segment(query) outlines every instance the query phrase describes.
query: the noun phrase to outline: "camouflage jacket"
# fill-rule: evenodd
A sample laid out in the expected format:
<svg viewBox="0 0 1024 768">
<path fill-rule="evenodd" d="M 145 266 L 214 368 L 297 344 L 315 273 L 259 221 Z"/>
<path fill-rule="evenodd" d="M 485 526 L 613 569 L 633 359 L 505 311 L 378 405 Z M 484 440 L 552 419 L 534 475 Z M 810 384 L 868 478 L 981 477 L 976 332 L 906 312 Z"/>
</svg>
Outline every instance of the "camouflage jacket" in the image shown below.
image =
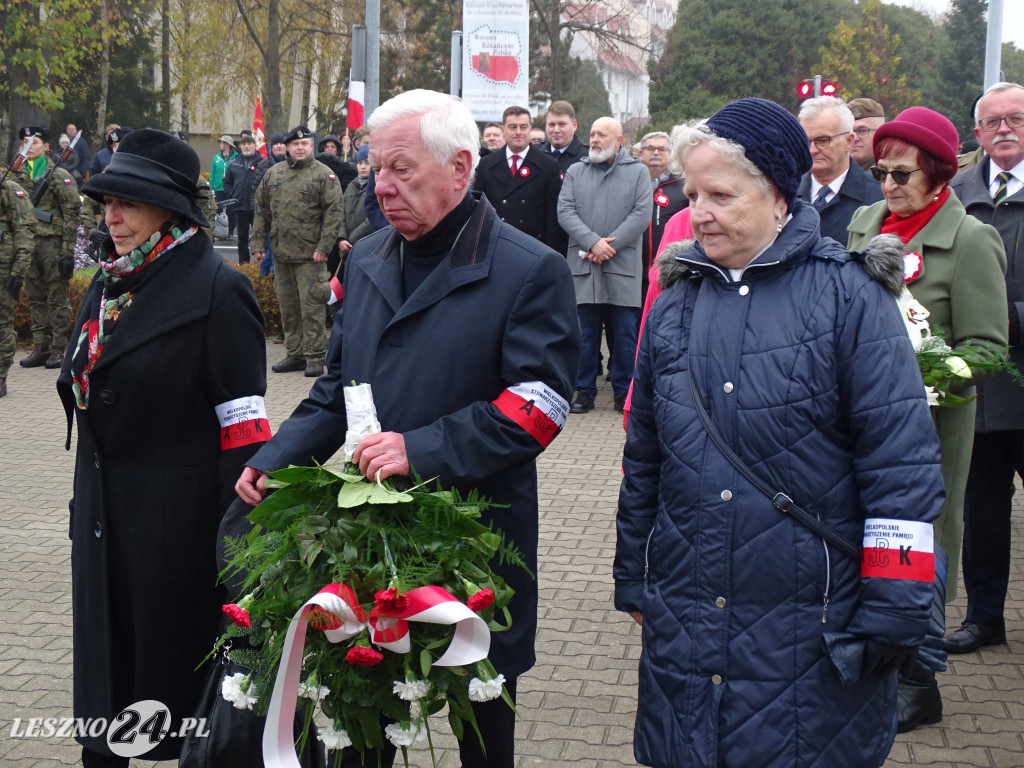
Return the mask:
<svg viewBox="0 0 1024 768">
<path fill-rule="evenodd" d="M 0 190 L 0 277 L 11 275 L 24 278 L 28 273 L 34 246 L 34 230 L 35 218 L 28 194 L 17 184 L 8 179 Z"/>
<path fill-rule="evenodd" d="M 57 168 L 45 193 L 37 206 L 38 210 L 52 215 L 52 220 L 48 222 L 40 221 L 36 215 L 34 230 L 36 236 L 60 236 L 62 240 L 62 253 L 72 254 L 77 236 L 76 231 L 81 221 L 81 201 L 77 185 L 72 176 L 65 169 Z M 30 178 L 27 163 L 11 176 L 24 190 L 30 196 L 37 180 Z M 48 164 L 55 161 L 48 155 L 46 159 Z"/>
<path fill-rule="evenodd" d="M 336 176 L 328 167 L 311 157 L 295 163 L 290 160 L 276 164 L 267 171 L 255 193 L 254 225 L 250 238 L 251 243 L 261 244 L 269 232 L 274 261 L 311 261 L 315 250 L 327 256 L 337 240 L 343 217 L 341 201 L 342 190 Z"/>
</svg>

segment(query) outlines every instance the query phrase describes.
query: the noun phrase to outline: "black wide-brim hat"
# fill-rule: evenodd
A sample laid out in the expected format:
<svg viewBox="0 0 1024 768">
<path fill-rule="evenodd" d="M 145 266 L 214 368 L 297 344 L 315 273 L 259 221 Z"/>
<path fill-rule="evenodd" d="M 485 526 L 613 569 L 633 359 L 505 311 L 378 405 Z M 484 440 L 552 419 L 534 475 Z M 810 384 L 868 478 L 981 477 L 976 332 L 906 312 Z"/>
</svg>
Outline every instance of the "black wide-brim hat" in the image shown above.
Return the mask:
<svg viewBox="0 0 1024 768">
<path fill-rule="evenodd" d="M 121 141 L 108 166 L 102 173 L 93 176 L 81 187 L 81 192 L 100 202 L 107 196 L 149 204 L 166 209 L 201 227 L 209 227 L 209 222 L 197 203 L 200 193 L 196 186 L 200 170 L 200 162 L 197 154 L 188 144 L 167 133 L 153 129 L 139 129 L 131 132 Z"/>
</svg>

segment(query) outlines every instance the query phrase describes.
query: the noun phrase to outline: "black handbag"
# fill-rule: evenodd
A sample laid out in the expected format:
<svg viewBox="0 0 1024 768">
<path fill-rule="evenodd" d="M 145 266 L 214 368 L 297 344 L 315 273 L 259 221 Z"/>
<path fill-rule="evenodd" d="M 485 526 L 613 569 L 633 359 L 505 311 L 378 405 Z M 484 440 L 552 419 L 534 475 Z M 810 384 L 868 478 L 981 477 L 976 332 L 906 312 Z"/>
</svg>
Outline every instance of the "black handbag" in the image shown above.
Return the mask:
<svg viewBox="0 0 1024 768">
<path fill-rule="evenodd" d="M 179 760 L 179 768 L 257 768 L 262 766 L 262 737 L 265 720 L 250 710 L 237 709 L 221 696 L 221 684 L 226 677 L 236 673 L 248 674 L 248 669 L 230 660 L 227 655 L 230 645 L 218 650 L 208 671 L 195 716 L 200 724 L 185 735 Z"/>
<path fill-rule="evenodd" d="M 773 505 L 780 511 L 792 517 L 798 522 L 857 562 L 862 561 L 862 548 L 823 523 L 811 514 L 797 505 L 792 498 L 780 490 L 776 491 L 756 474 L 728 445 L 710 418 L 697 391 L 692 372 L 692 368 L 688 368 L 689 385 L 693 402 L 699 418 L 712 441 L 727 460 L 757 489 L 771 500 Z"/>
</svg>

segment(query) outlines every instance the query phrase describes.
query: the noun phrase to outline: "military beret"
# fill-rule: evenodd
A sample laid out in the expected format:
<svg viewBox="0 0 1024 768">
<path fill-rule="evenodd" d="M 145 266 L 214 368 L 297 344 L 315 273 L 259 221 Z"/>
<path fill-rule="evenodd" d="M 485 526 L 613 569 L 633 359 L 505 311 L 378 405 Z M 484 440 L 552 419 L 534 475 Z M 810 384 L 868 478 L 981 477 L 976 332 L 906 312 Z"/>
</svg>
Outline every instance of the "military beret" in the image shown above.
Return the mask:
<svg viewBox="0 0 1024 768">
<path fill-rule="evenodd" d="M 51 134 L 46 128 L 39 126 L 25 126 L 19 130 L 18 135 L 21 140 L 31 137 L 38 137 L 45 143 L 49 143 L 51 139 Z"/>
<path fill-rule="evenodd" d="M 284 143 L 287 144 L 295 140 L 313 137 L 313 133 L 305 126 L 300 125 L 292 129 L 284 138 Z"/>
</svg>

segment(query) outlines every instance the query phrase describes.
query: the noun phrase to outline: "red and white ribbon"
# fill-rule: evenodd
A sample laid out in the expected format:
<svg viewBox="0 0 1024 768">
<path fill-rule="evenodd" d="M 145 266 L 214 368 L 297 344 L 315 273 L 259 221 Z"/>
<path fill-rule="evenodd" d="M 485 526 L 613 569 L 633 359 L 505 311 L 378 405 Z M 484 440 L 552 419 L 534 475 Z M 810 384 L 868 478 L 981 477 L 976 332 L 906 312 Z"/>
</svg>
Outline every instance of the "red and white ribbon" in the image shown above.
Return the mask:
<svg viewBox="0 0 1024 768">
<path fill-rule="evenodd" d="M 489 650 L 490 633 L 485 621 L 447 591 L 439 587 L 420 587 L 404 594 L 405 608 L 383 614 L 375 608 L 368 617 L 360 605 L 352 588 L 347 585 L 334 583 L 326 586 L 299 608 L 289 626 L 267 716 L 262 745 L 265 768 L 301 768 L 295 749 L 293 727 L 305 645 L 305 637 L 312 613 L 319 614 L 319 621 L 330 620 L 330 626 L 323 630 L 329 642 L 338 643 L 356 636 L 369 627 L 373 644 L 397 653 L 408 653 L 411 647 L 408 624 L 414 622 L 455 625 L 454 637 L 446 652 L 434 662 L 433 666 L 459 666 L 485 659 Z"/>
</svg>

